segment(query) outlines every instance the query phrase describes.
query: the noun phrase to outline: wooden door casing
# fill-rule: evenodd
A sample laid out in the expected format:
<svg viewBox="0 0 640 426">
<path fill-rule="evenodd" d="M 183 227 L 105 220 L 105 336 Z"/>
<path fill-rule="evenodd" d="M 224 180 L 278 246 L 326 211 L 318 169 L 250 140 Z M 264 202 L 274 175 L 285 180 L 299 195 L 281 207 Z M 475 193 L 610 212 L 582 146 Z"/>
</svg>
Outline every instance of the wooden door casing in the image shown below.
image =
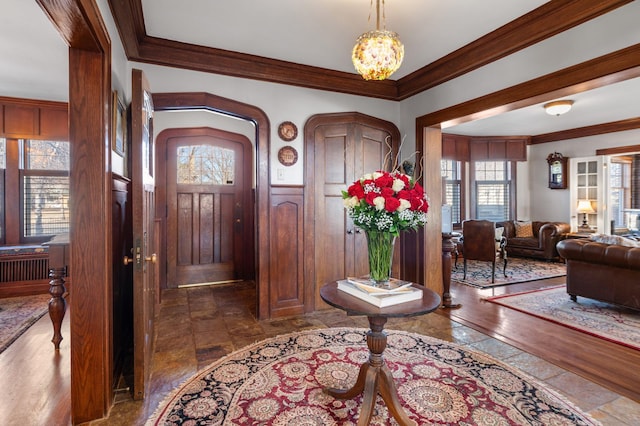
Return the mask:
<svg viewBox="0 0 640 426">
<path fill-rule="evenodd" d="M 166 149 L 166 163 L 162 167 L 166 173 L 167 231 L 167 288 L 173 288 L 183 285 L 224 281 L 236 279 L 251 279 L 255 277 L 254 264 L 254 207 L 252 199 L 252 146 L 250 140 L 242 135 L 212 128 L 169 129 L 170 136 L 159 135 Z M 177 184 L 177 147 L 199 145 L 215 146 L 233 150 L 236 162 L 233 184 L 225 185 L 197 184 Z"/>
<path fill-rule="evenodd" d="M 315 309 L 326 306 L 319 296 L 319 289 L 325 283 L 349 276 L 360 276 L 368 273 L 367 243 L 365 234 L 354 226 L 344 208 L 341 191 L 346 189 L 354 180 L 367 173 L 392 167 L 393 159 L 399 145 L 399 133 L 394 124 L 356 113 L 320 115 L 312 117 L 305 126 L 306 160 L 305 174 L 307 183 L 313 188 L 309 197 L 305 192 L 305 223 L 313 224 L 311 236 L 306 238 L 305 249 L 312 253 L 311 263 L 307 268 L 306 282 L 313 284 L 313 298 L 306 303 L 312 303 Z"/>
</svg>

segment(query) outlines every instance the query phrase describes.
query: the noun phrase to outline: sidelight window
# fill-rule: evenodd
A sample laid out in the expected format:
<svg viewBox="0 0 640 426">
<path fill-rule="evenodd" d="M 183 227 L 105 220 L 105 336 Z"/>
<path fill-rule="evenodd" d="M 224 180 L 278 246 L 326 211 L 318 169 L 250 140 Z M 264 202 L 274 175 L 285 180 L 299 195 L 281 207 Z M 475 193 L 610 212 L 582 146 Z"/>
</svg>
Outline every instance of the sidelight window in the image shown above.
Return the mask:
<svg viewBox="0 0 640 426">
<path fill-rule="evenodd" d="M 444 203 L 451 206 L 452 216 L 452 225 L 455 227 L 460 227 L 462 222 L 462 214 L 463 210 L 462 205 L 463 196 L 462 189 L 462 164 L 460 161 L 450 160 L 441 160 L 441 171 L 443 182 L 443 189 Z"/>
</svg>

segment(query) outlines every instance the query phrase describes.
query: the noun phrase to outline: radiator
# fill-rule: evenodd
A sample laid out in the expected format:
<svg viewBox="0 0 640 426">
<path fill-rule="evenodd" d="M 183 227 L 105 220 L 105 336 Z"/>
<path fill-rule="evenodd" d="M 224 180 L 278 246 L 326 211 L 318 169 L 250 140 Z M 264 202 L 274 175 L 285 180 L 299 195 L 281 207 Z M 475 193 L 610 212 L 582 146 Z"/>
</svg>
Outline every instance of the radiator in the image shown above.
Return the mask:
<svg viewBox="0 0 640 426">
<path fill-rule="evenodd" d="M 21 282 L 49 280 L 49 265 L 47 253 L 30 255 L 22 255 L 0 256 L 0 282 Z"/>
</svg>

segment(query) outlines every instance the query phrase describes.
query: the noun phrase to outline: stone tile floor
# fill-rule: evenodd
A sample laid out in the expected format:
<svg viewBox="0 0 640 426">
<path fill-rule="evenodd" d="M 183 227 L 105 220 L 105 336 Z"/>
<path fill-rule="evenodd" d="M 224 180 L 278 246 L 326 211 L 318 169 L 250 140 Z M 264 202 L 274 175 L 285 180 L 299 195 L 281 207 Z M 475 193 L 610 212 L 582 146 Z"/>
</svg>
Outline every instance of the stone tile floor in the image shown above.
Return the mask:
<svg viewBox="0 0 640 426">
<path fill-rule="evenodd" d="M 251 282 L 233 285 L 210 287 L 196 287 L 164 291 L 159 318 L 156 322 L 156 351 L 154 355 L 149 395 L 144 401 L 132 401 L 124 391 L 107 419 L 91 423 L 98 425 L 142 425 L 171 391 L 198 371 L 219 358 L 248 344 L 281 334 L 312 328 L 337 327 L 369 327 L 365 317 L 349 317 L 343 312 L 332 308 L 293 318 L 257 321 L 254 314 L 255 291 Z M 507 364 L 517 368 L 551 387 L 606 426 L 640 425 L 640 404 L 532 355 L 451 320 L 444 315 L 432 314 L 404 319 L 390 319 L 385 328 L 404 330 L 432 336 L 464 346 L 472 350 L 484 352 Z"/>
</svg>

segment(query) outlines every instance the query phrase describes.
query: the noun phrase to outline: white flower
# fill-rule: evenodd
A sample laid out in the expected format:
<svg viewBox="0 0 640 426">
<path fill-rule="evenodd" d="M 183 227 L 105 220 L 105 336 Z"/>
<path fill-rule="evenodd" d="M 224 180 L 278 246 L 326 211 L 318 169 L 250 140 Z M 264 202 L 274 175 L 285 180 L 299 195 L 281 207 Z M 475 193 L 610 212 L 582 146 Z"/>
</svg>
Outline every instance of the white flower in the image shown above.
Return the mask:
<svg viewBox="0 0 640 426">
<path fill-rule="evenodd" d="M 378 178 L 383 176 L 383 173 L 378 172 L 375 172 L 372 174 L 372 178 L 373 180 L 378 179 Z"/>
<path fill-rule="evenodd" d="M 371 173 L 367 173 L 362 176 L 360 180 L 363 181 L 368 180 L 372 180 L 373 178 L 373 174 Z"/>
<path fill-rule="evenodd" d="M 347 198 L 343 200 L 343 203 L 345 207 L 349 209 L 353 208 L 359 204 L 359 200 L 357 196 L 352 196 L 354 197 Z"/>
<path fill-rule="evenodd" d="M 400 199 L 400 204 L 396 210 L 399 212 L 401 212 L 411 207 L 411 203 L 407 200 L 403 199 Z"/>
<path fill-rule="evenodd" d="M 405 184 L 402 180 L 398 179 L 394 179 L 392 186 L 393 191 L 396 193 L 397 193 L 403 189 L 404 189 L 405 185 Z"/>
<path fill-rule="evenodd" d="M 383 197 L 376 197 L 373 199 L 373 203 L 377 211 L 378 210 L 383 210 L 385 205 L 385 198 Z"/>
</svg>

